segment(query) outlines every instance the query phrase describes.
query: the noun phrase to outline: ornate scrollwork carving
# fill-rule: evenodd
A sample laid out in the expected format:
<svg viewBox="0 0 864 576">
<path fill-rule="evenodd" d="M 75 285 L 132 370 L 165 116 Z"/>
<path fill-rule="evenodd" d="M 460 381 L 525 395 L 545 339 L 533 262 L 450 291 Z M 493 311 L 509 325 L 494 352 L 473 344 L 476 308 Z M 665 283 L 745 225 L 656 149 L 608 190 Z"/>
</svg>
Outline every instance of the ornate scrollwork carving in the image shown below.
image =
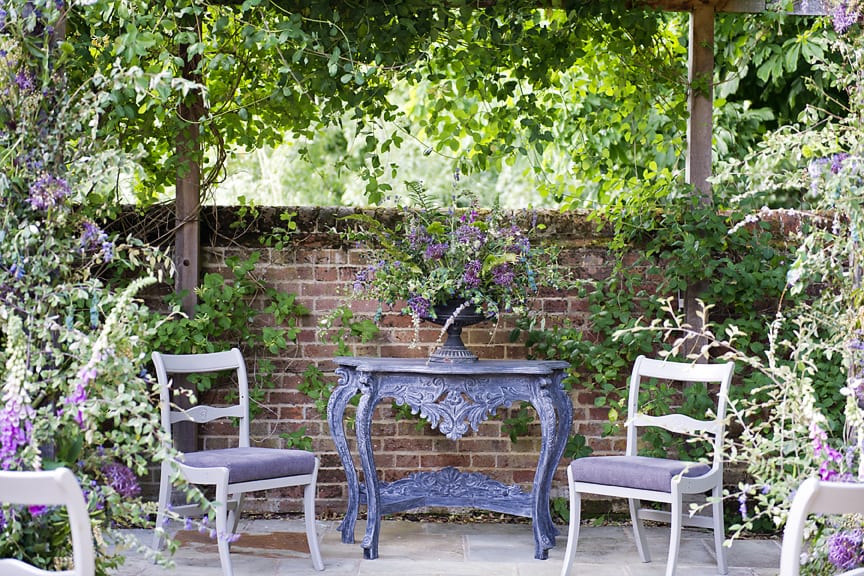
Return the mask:
<svg viewBox="0 0 864 576">
<path fill-rule="evenodd" d="M 522 496 L 526 493 L 517 485 L 506 485 L 491 479 L 483 474 L 462 472 L 453 467 L 446 467 L 440 470 L 429 472 L 416 472 L 405 478 L 380 486 L 382 495 L 402 497 L 421 495 L 431 499 L 439 498 L 458 498 L 493 499 L 512 498 Z"/>
<path fill-rule="evenodd" d="M 414 414 L 418 413 L 429 422 L 433 429 L 437 428 L 451 440 L 460 439 L 470 428 L 476 431 L 482 421 L 486 420 L 501 407 L 509 407 L 515 399 L 524 398 L 524 387 L 491 386 L 488 378 L 464 378 L 456 382 L 447 382 L 441 377 L 424 378 L 419 385 L 415 383 L 394 383 L 387 387 L 387 395 L 392 396 L 399 405 L 408 405 Z"/>
</svg>

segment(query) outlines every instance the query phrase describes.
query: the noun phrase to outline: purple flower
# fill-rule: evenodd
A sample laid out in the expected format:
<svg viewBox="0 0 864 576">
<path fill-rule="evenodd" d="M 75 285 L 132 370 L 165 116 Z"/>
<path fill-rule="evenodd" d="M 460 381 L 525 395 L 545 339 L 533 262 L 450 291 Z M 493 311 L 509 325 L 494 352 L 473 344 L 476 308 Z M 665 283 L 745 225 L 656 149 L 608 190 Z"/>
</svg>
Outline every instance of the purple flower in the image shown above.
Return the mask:
<svg viewBox="0 0 864 576">
<path fill-rule="evenodd" d="M 99 226 L 94 223 L 86 220 L 83 224 L 83 229 L 80 241 L 80 247 L 81 251 L 94 250 L 100 250 L 105 261 L 109 262 L 113 259 L 114 251 L 114 245 L 107 235 Z"/>
<path fill-rule="evenodd" d="M 515 278 L 515 275 L 509 263 L 504 263 L 493 268 L 492 271 L 493 280 L 497 285 L 506 286 L 511 286 Z"/>
<path fill-rule="evenodd" d="M 810 436 L 813 443 L 815 457 L 821 456 L 822 460 L 818 469 L 820 477 L 823 481 L 841 481 L 847 478 L 848 474 L 841 475 L 837 469 L 844 461 L 844 455 L 839 451 L 827 444 L 827 434 L 815 424 L 811 425 Z"/>
<path fill-rule="evenodd" d="M 446 253 L 449 248 L 449 244 L 445 243 L 430 243 L 426 248 L 424 252 L 424 258 L 427 260 L 440 260 Z"/>
<path fill-rule="evenodd" d="M 747 496 L 743 491 L 738 497 L 739 505 L 739 512 L 743 521 L 748 519 Z"/>
<path fill-rule="evenodd" d="M 843 162 L 849 157 L 849 153 L 839 153 L 833 155 L 830 160 L 831 164 L 831 169 L 832 173 L 837 174 L 839 173 L 842 167 Z"/>
<path fill-rule="evenodd" d="M 109 486 L 122 497 L 127 498 L 134 498 L 140 494 L 141 489 L 135 476 L 131 469 L 120 463 L 112 462 L 102 466 L 102 471 Z"/>
<path fill-rule="evenodd" d="M 859 529 L 855 530 L 838 532 L 830 536 L 827 543 L 828 551 L 828 561 L 838 569 L 846 571 L 860 566 L 864 560 L 864 549 L 862 549 L 862 531 Z"/>
<path fill-rule="evenodd" d="M 68 184 L 64 179 L 58 178 L 49 174 L 41 177 L 31 184 L 29 188 L 30 196 L 28 200 L 34 210 L 46 210 L 58 204 L 69 195 L 70 191 Z"/>
<path fill-rule="evenodd" d="M 32 431 L 32 410 L 29 405 L 22 405 L 20 398 L 10 396 L 2 398 L 5 403 L 0 412 L 0 468 L 7 470 L 13 467 L 18 462 L 17 453 L 19 448 L 29 444 Z"/>
<path fill-rule="evenodd" d="M 411 250 L 415 251 L 419 249 L 423 246 L 429 244 L 432 240 L 431 236 L 427 234 L 425 228 L 415 225 L 409 229 L 407 236 L 408 243 Z"/>
<path fill-rule="evenodd" d="M 425 317 L 429 315 L 430 303 L 426 298 L 416 295 L 408 299 L 407 303 L 413 314 L 420 317 Z"/>
<path fill-rule="evenodd" d="M 857 6 L 853 8 L 847 0 L 843 0 L 834 7 L 832 15 L 833 25 L 835 30 L 838 34 L 842 34 L 846 32 L 857 22 L 860 15 Z"/>
<path fill-rule="evenodd" d="M 455 234 L 459 243 L 476 248 L 482 247 L 486 242 L 486 235 L 482 230 L 475 226 L 469 225 L 464 225 L 457 228 Z"/>
<path fill-rule="evenodd" d="M 41 505 L 31 505 L 33 506 L 28 506 L 28 510 L 32 517 L 37 517 L 43 515 L 47 510 L 47 506 Z"/>
<path fill-rule="evenodd" d="M 370 266 L 360 270 L 356 273 L 353 285 L 353 289 L 355 293 L 359 293 L 364 291 L 368 282 L 370 281 L 373 275 L 374 269 Z"/>
<path fill-rule="evenodd" d="M 467 286 L 473 288 L 479 287 L 481 282 L 480 279 L 480 273 L 482 269 L 482 265 L 480 261 L 476 260 L 471 260 L 466 266 L 462 278 L 463 283 Z"/>
<path fill-rule="evenodd" d="M 89 363 L 78 371 L 74 392 L 69 396 L 65 398 L 65 404 L 75 409 L 74 420 L 82 427 L 84 423 L 84 414 L 80 407 L 88 399 L 87 390 L 90 383 L 98 376 L 98 372 L 93 364 Z"/>
<path fill-rule="evenodd" d="M 29 71 L 25 70 L 21 70 L 16 74 L 15 81 L 19 89 L 23 92 L 29 92 L 34 90 L 35 86 L 35 80 L 33 76 Z"/>
</svg>

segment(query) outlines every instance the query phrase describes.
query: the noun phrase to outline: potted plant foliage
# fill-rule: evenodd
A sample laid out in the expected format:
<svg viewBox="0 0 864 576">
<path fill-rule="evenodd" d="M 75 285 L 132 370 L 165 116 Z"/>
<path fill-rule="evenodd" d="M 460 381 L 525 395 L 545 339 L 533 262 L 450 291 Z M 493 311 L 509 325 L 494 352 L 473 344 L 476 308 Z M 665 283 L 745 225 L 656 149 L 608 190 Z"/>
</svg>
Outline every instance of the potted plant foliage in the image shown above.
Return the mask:
<svg viewBox="0 0 864 576">
<path fill-rule="evenodd" d="M 415 343 L 421 319 L 442 325 L 442 332 L 448 333 L 448 340 L 430 359 L 442 361 L 473 361 L 477 358 L 462 345 L 460 337 L 462 327 L 487 320 L 495 320 L 505 313 L 520 316 L 528 315 L 531 300 L 542 287 L 558 288 L 564 285 L 557 264 L 558 248 L 533 242 L 532 235 L 540 228 L 536 222 L 536 214 L 508 212 L 497 205 L 483 210 L 470 193 L 461 191 L 454 194 L 448 207 L 437 206 L 429 197 L 420 183 L 408 182 L 409 206 L 398 204 L 403 216 L 391 227 L 365 213 L 349 216 L 358 225 L 347 233 L 349 240 L 366 248 L 366 264 L 355 276 L 352 298 L 373 299 L 379 302 L 379 318 L 385 307 L 411 316 L 415 330 Z"/>
</svg>

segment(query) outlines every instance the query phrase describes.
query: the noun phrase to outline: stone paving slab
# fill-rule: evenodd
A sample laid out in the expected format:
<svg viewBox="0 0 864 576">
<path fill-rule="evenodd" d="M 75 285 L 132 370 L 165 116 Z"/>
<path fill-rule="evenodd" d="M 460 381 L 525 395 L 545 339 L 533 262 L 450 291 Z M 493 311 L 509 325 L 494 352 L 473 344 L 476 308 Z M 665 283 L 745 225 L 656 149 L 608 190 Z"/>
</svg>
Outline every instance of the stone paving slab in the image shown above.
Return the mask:
<svg viewBox="0 0 864 576">
<path fill-rule="evenodd" d="M 242 536 L 231 552 L 236 576 L 311 576 L 315 575 L 352 576 L 559 576 L 566 544 L 566 527 L 561 527 L 557 545 L 545 561 L 535 560 L 532 530 L 529 524 L 486 524 L 428 523 L 386 519 L 382 524 L 378 560 L 363 560 L 359 544 L 365 529 L 365 522 L 358 520 L 354 544 L 342 544 L 337 522 L 324 521 L 317 524 L 325 572 L 315 572 L 303 537 L 303 521 L 292 519 L 241 521 L 240 533 L 250 535 L 244 548 Z M 652 563 L 640 562 L 630 526 L 582 526 L 573 576 L 664 576 L 669 530 L 662 526 L 648 527 Z M 222 576 L 215 544 L 201 540 L 184 543 L 174 556 L 172 568 L 164 568 L 133 552 L 128 552 L 126 564 L 114 573 L 123 576 Z M 776 540 L 737 540 L 727 553 L 731 576 L 777 576 L 781 548 Z M 713 545 L 710 533 L 696 530 L 684 530 L 678 576 L 716 576 Z M 142 531 L 130 531 L 148 546 L 152 534 Z M 283 542 L 284 546 L 273 546 L 272 542 Z"/>
</svg>

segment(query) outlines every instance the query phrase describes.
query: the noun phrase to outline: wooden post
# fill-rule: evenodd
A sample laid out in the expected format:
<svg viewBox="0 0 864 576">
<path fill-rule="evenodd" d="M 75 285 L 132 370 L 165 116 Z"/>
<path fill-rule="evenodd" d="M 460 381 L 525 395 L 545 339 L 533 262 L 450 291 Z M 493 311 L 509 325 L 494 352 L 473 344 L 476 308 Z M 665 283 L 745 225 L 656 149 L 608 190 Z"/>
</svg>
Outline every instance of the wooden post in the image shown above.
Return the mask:
<svg viewBox="0 0 864 576">
<path fill-rule="evenodd" d="M 690 14 L 688 78 L 689 82 L 688 105 L 689 110 L 686 167 L 686 181 L 694 186 L 698 201 L 703 207 L 713 205 L 712 190 L 709 180 L 712 174 L 713 95 L 714 45 L 714 5 L 696 2 Z M 707 318 L 700 318 L 697 300 L 707 287 L 706 282 L 689 283 L 685 295 L 685 322 L 697 331 L 702 331 Z M 689 340 L 686 345 L 687 354 L 698 352 L 705 343 L 705 338 L 697 337 Z M 705 362 L 708 358 L 700 357 L 699 362 Z"/>
<path fill-rule="evenodd" d="M 712 205 L 710 177 L 712 173 L 712 141 L 713 127 L 712 122 L 713 100 L 714 40 L 714 8 L 712 4 L 696 3 L 690 14 L 689 53 L 688 78 L 689 82 L 688 100 L 689 118 L 688 123 L 686 169 L 686 181 L 694 186 L 703 205 Z"/>
<path fill-rule="evenodd" d="M 175 219 L 176 223 L 175 250 L 175 292 L 182 295 L 181 305 L 183 312 L 190 317 L 194 315 L 197 302 L 195 290 L 198 284 L 200 269 L 199 255 L 200 247 L 200 211 L 201 149 L 199 123 L 204 111 L 203 95 L 195 89 L 179 107 L 179 117 L 185 123 L 177 137 L 178 172 L 176 179 Z M 197 449 L 197 434 L 195 425 L 190 422 L 175 424 L 174 436 L 176 449 L 186 453 Z M 200 56 L 189 56 L 187 44 L 180 44 L 179 55 L 184 61 L 184 78 L 200 83 L 201 79 L 197 72 Z M 188 24 L 195 28 L 199 38 L 201 34 L 200 25 L 194 20 Z M 177 398 L 179 406 L 189 406 L 181 398 Z M 188 388 L 185 382 L 177 382 L 178 386 Z"/>
</svg>

